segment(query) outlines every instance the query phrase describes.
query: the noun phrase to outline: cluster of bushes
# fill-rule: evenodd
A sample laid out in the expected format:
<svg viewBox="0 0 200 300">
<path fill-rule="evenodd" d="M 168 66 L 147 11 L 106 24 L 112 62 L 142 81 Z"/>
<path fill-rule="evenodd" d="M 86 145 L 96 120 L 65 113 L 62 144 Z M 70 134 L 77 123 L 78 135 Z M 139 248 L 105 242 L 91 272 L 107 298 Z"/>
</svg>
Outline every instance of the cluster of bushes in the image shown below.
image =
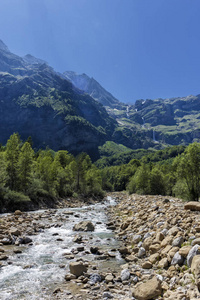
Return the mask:
<svg viewBox="0 0 200 300">
<path fill-rule="evenodd" d="M 102 183 L 100 172 L 95 165 L 93 165 L 90 158 L 86 153 L 82 153 L 75 158 L 74 156 L 63 150 L 56 152 L 49 149 L 38 151 L 36 154 L 32 148 L 30 139 L 23 144 L 18 134 L 14 133 L 7 142 L 6 147 L 1 147 L 0 156 L 0 209 L 13 206 L 20 202 L 26 202 L 31 200 L 36 202 L 40 199 L 49 199 L 61 197 L 62 198 L 78 194 L 84 197 L 93 196 L 103 196 Z"/>
</svg>

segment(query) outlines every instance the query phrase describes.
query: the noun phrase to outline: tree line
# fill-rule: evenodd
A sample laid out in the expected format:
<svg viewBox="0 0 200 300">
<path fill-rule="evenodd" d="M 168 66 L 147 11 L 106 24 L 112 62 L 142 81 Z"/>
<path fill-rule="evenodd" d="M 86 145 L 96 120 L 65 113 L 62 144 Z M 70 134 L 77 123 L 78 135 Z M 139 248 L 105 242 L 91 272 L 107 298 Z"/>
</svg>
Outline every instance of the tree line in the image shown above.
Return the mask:
<svg viewBox="0 0 200 300">
<path fill-rule="evenodd" d="M 82 196 L 80 197 L 103 197 L 106 191 L 121 191 L 125 190 L 130 193 L 167 195 L 180 197 L 184 199 L 198 201 L 200 192 L 200 143 L 191 143 L 188 147 L 176 146 L 145 155 L 140 159 L 132 159 L 129 163 L 116 166 L 105 167 L 100 169 L 94 164 L 86 153 L 82 153 L 75 157 L 66 150 L 62 150 L 55 152 L 50 149 L 33 151 L 31 138 L 22 143 L 19 134 L 15 133 L 8 139 L 6 146 L 1 146 L 0 151 L 0 210 L 3 210 L 19 203 L 31 201 L 36 203 L 42 199 L 48 200 L 51 199 Z"/>
<path fill-rule="evenodd" d="M 108 189 L 120 191 L 127 190 L 130 194 L 135 193 L 141 194 L 166 195 L 179 197 L 185 200 L 198 201 L 200 193 L 200 143 L 192 143 L 188 147 L 182 146 L 175 146 L 162 150 L 155 151 L 154 153 L 144 156 L 139 160 L 133 159 L 127 164 L 118 166 L 106 167 L 102 170 L 103 178 L 103 186 Z"/>
<path fill-rule="evenodd" d="M 14 133 L 7 142 L 6 147 L 1 147 L 0 152 L 0 208 L 1 210 L 6 207 L 12 207 L 15 203 L 30 201 L 36 202 L 41 199 L 64 198 L 70 196 L 75 196 L 80 195 L 84 197 L 101 197 L 105 194 L 102 189 L 102 185 L 101 172 L 92 162 L 90 158 L 86 153 L 82 153 L 76 157 L 63 150 L 55 152 L 50 149 L 40 150 L 35 152 L 32 147 L 32 143 L 30 137 L 26 142 L 22 142 L 18 134 Z"/>
</svg>

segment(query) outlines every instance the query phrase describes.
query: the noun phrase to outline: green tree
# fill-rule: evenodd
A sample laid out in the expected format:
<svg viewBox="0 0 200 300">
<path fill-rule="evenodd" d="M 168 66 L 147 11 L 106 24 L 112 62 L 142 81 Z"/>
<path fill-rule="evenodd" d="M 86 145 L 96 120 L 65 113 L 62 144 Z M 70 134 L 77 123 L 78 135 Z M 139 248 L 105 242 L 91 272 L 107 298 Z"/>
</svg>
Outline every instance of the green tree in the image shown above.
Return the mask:
<svg viewBox="0 0 200 300">
<path fill-rule="evenodd" d="M 154 195 L 165 195 L 165 186 L 163 173 L 160 171 L 158 167 L 154 167 L 151 172 L 150 175 L 149 183 L 150 193 Z"/>
<path fill-rule="evenodd" d="M 18 134 L 16 133 L 14 133 L 7 142 L 6 148 L 5 157 L 7 164 L 6 170 L 8 175 L 7 186 L 12 190 L 17 190 L 18 188 L 18 163 L 20 148 L 20 139 Z"/>
<path fill-rule="evenodd" d="M 32 176 L 32 168 L 33 162 L 34 152 L 29 142 L 25 142 L 21 149 L 20 153 L 19 154 L 18 168 L 19 172 L 19 182 L 20 190 L 26 193 L 28 188 L 31 183 Z"/>
<path fill-rule="evenodd" d="M 127 187 L 129 193 L 148 194 L 149 194 L 150 190 L 149 182 L 150 180 L 150 169 L 148 165 L 142 164 L 137 170 L 135 174 L 131 179 Z"/>
<path fill-rule="evenodd" d="M 97 168 L 98 167 L 92 166 L 91 168 L 87 170 L 85 177 L 86 185 L 85 190 L 85 194 L 91 196 L 103 196 L 104 194 L 102 188 L 102 180 L 100 172 Z"/>
<path fill-rule="evenodd" d="M 70 163 L 70 167 L 73 173 L 74 181 L 74 188 L 76 192 L 79 192 L 84 194 L 86 187 L 86 182 L 85 175 L 86 177 L 86 172 L 91 168 L 92 164 L 90 157 L 86 153 L 82 153 L 78 155 L 75 160 Z"/>
<path fill-rule="evenodd" d="M 55 168 L 55 163 L 53 166 L 53 158 L 51 152 L 47 151 L 41 151 L 37 159 L 36 172 L 36 177 L 42 182 L 42 186 L 44 190 L 46 190 L 49 194 L 54 195 L 55 193 L 55 186 L 56 184 L 55 179 L 56 175 Z"/>
<path fill-rule="evenodd" d="M 189 200 L 196 201 L 198 201 L 200 193 L 200 144 L 198 143 L 193 143 L 188 146 L 185 151 L 184 154 L 181 155 L 179 159 L 178 167 L 177 172 L 178 170 L 178 177 L 184 179 L 187 186 Z"/>
</svg>

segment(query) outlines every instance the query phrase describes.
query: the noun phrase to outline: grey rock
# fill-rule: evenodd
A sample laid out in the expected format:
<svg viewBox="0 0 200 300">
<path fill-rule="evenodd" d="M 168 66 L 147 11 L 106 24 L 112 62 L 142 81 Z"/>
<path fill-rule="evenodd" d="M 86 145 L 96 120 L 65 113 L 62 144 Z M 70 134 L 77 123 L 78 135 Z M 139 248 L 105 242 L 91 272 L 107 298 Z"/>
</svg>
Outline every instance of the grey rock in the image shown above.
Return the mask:
<svg viewBox="0 0 200 300">
<path fill-rule="evenodd" d="M 101 282 L 102 280 L 101 274 L 100 276 L 98 273 L 93 273 L 95 274 L 91 274 L 90 277 L 90 282 L 93 283 Z"/>
<path fill-rule="evenodd" d="M 138 276 L 134 276 L 136 277 L 133 277 L 132 281 L 135 285 L 138 281 Z"/>
<path fill-rule="evenodd" d="M 164 222 L 158 222 L 156 225 L 158 228 L 162 226 L 163 224 L 164 226 Z"/>
<path fill-rule="evenodd" d="M 132 240 L 134 243 L 138 243 L 142 238 L 142 236 L 140 235 L 135 235 L 134 237 L 133 235 L 133 240 Z"/>
<path fill-rule="evenodd" d="M 113 295 L 109 292 L 104 292 L 103 294 L 103 298 L 112 299 L 113 297 Z"/>
<path fill-rule="evenodd" d="M 143 239 L 143 241 L 149 237 L 151 237 L 151 235 L 148 231 L 144 236 Z"/>
<path fill-rule="evenodd" d="M 177 247 L 181 247 L 181 245 L 184 241 L 183 237 L 181 236 L 178 237 L 172 242 L 172 246 Z"/>
<path fill-rule="evenodd" d="M 2 244 L 7 245 L 12 244 L 12 241 L 8 238 L 3 238 L 1 241 Z"/>
<path fill-rule="evenodd" d="M 196 255 L 200 254 L 199 245 L 196 245 L 192 247 L 189 252 L 187 256 L 187 263 L 188 267 L 191 267 L 193 257 Z"/>
<path fill-rule="evenodd" d="M 82 221 L 78 223 L 79 224 L 74 225 L 73 230 L 76 231 L 94 231 L 95 228 L 91 221 Z"/>
<path fill-rule="evenodd" d="M 138 257 L 140 258 L 144 256 L 145 256 L 146 252 L 145 248 L 141 247 L 140 246 L 138 253 Z"/>
<path fill-rule="evenodd" d="M 125 269 L 121 271 L 121 280 L 122 282 L 130 279 L 130 273 L 128 269 Z"/>
<path fill-rule="evenodd" d="M 179 252 L 176 252 L 171 262 L 171 265 L 176 265 L 177 264 L 181 266 L 182 265 L 184 261 L 184 257 L 179 254 Z"/>
<path fill-rule="evenodd" d="M 33 242 L 32 241 L 32 239 L 28 237 L 24 237 L 23 239 L 23 243 L 26 244 Z"/>
<path fill-rule="evenodd" d="M 73 240 L 73 242 L 77 243 L 81 243 L 82 241 L 82 236 L 80 235 L 76 235 Z"/>
<path fill-rule="evenodd" d="M 165 228 L 160 232 L 165 236 L 168 234 L 168 230 Z"/>
</svg>

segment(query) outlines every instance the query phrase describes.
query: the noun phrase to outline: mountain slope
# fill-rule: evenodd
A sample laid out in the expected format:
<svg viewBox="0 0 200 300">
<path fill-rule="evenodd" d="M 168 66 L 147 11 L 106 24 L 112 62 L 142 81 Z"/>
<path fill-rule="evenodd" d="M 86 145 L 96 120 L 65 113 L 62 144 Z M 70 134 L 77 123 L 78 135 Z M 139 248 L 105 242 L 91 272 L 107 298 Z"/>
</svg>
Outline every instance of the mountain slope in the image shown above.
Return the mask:
<svg viewBox="0 0 200 300">
<path fill-rule="evenodd" d="M 88 95 L 75 88 L 70 82 L 60 76 L 50 67 L 46 64 L 37 60 L 36 64 L 31 57 L 31 63 L 18 56 L 11 53 L 1 41 L 0 46 L 0 110 L 1 114 L 0 125 L 0 137 L 1 143 L 5 143 L 11 134 L 17 131 L 24 140 L 31 135 L 36 148 L 48 146 L 55 150 L 62 149 L 67 149 L 75 154 L 85 150 L 94 157 L 99 145 L 103 144 L 111 136 L 113 131 L 116 126 L 116 122 L 108 115 L 104 107 Z"/>
<path fill-rule="evenodd" d="M 170 145 L 176 145 L 181 144 L 186 145 L 195 141 L 200 142 L 200 95 L 195 96 L 191 96 L 167 99 L 159 99 L 153 100 L 149 99 L 145 100 L 137 100 L 134 105 L 128 107 L 128 112 L 126 116 L 123 110 L 113 111 L 120 127 L 123 128 L 127 128 L 137 131 L 137 135 L 148 136 L 153 142 L 154 147 L 159 148 Z"/>
</svg>

